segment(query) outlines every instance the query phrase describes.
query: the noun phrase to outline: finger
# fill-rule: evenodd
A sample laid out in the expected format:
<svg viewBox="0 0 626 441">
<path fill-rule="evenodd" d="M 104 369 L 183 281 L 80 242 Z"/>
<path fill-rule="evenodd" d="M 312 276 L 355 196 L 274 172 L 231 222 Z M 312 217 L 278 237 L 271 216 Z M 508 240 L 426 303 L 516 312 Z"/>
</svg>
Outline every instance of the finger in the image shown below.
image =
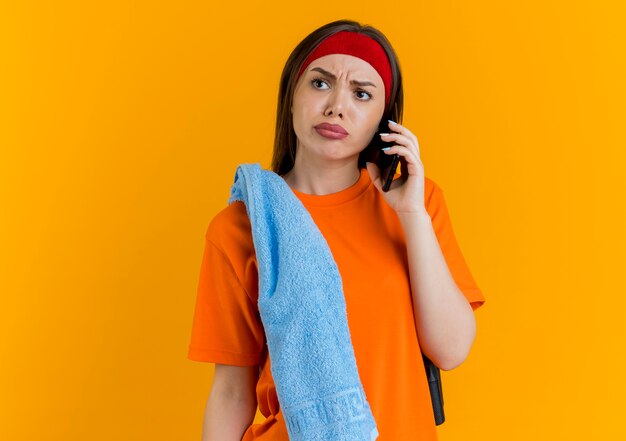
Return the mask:
<svg viewBox="0 0 626 441">
<path fill-rule="evenodd" d="M 388 122 L 388 126 L 392 131 L 403 134 L 408 137 L 414 136 L 412 132 L 407 128 L 401 124 L 400 123 L 396 123 L 394 124 L 390 122 Z"/>
<path fill-rule="evenodd" d="M 394 132 L 400 133 L 406 136 L 414 141 L 415 145 L 419 147 L 419 143 L 416 136 L 408 129 L 402 125 L 398 123 L 393 123 L 389 121 L 388 122 L 388 127 Z"/>
<path fill-rule="evenodd" d="M 393 155 L 391 154 L 397 153 L 402 157 L 410 164 L 414 164 L 419 162 L 419 157 L 415 155 L 415 153 L 410 149 L 404 146 L 399 145 L 395 145 L 388 148 L 388 150 L 382 150 L 384 154 Z"/>
<path fill-rule="evenodd" d="M 401 174 L 400 183 L 404 182 L 412 175 L 419 175 L 423 169 L 423 165 L 419 157 L 415 157 L 413 153 L 409 150 L 403 147 L 396 146 L 386 151 L 383 151 L 383 153 L 388 154 L 392 154 L 396 153 L 400 155 L 401 170 Z"/>
<path fill-rule="evenodd" d="M 399 145 L 403 145 L 413 151 L 419 156 L 419 146 L 412 141 L 412 139 L 408 138 L 404 135 L 396 133 L 380 133 L 379 135 L 383 141 L 390 142 L 395 142 Z"/>
<path fill-rule="evenodd" d="M 402 124 L 395 122 L 390 121 L 392 120 L 388 120 L 388 127 L 394 131 L 400 131 L 404 128 L 402 125 Z"/>
</svg>

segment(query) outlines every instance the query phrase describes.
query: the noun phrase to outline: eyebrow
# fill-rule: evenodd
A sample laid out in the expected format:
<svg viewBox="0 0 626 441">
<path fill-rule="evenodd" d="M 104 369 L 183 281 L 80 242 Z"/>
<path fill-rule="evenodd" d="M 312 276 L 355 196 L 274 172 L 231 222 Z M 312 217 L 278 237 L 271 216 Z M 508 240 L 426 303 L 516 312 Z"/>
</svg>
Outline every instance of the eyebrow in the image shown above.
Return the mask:
<svg viewBox="0 0 626 441">
<path fill-rule="evenodd" d="M 328 71 L 320 67 L 315 67 L 310 70 L 313 71 L 317 71 L 329 77 L 334 80 L 338 79 L 335 75 Z M 368 81 L 365 81 L 351 80 L 350 83 L 353 84 L 363 87 L 364 86 L 371 86 L 376 87 L 376 85 Z"/>
</svg>

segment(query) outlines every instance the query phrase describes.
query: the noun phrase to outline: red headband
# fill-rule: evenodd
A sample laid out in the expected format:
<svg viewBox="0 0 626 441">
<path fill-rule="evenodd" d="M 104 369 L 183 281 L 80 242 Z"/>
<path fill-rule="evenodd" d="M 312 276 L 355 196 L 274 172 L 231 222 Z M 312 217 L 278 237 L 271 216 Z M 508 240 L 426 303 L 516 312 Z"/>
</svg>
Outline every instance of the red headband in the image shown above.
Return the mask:
<svg viewBox="0 0 626 441">
<path fill-rule="evenodd" d="M 370 36 L 360 33 L 349 31 L 341 31 L 328 37 L 319 44 L 309 55 L 305 60 L 296 78 L 296 81 L 310 63 L 316 59 L 326 55 L 335 54 L 342 54 L 351 55 L 362 59 L 367 62 L 376 70 L 383 80 L 385 91 L 385 108 L 389 104 L 392 77 L 390 64 L 385 51 L 381 45 Z"/>
</svg>

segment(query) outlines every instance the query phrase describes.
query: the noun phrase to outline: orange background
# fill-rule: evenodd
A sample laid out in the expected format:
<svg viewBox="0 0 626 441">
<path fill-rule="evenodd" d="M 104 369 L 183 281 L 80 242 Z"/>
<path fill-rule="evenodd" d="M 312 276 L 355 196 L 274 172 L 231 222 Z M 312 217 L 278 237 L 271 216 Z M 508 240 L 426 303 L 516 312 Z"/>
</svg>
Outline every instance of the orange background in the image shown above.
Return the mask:
<svg viewBox="0 0 626 441">
<path fill-rule="evenodd" d="M 290 52 L 305 35 L 326 22 L 346 17 L 376 26 L 386 34 L 398 53 L 405 82 L 405 125 L 418 137 L 426 173 L 443 188 L 459 243 L 487 303 L 477 313 L 478 335 L 467 361 L 455 370 L 442 372 L 447 422 L 438 427 L 441 441 L 479 440 L 625 439 L 622 421 L 626 383 L 624 376 L 625 238 L 626 56 L 626 8 L 622 2 L 533 1 L 516 4 L 498 1 L 381 3 L 363 0 L 325 3 L 155 2 L 4 2 L 0 8 L 0 297 L 0 440 L 198 440 L 214 366 L 185 359 L 207 222 L 225 206 L 237 163 L 270 163 L 279 76 Z"/>
</svg>

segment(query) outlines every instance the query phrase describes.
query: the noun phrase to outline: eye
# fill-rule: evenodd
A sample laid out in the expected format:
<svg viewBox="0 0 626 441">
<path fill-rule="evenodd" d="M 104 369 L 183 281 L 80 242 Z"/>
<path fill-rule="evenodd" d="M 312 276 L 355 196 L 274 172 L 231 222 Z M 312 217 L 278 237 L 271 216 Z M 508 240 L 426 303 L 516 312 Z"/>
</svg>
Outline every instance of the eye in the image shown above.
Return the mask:
<svg viewBox="0 0 626 441">
<path fill-rule="evenodd" d="M 356 93 L 358 94 L 362 93 L 366 95 L 368 98 L 365 100 L 363 101 L 368 101 L 372 99 L 372 94 L 369 93 L 364 90 L 357 90 Z"/>
<path fill-rule="evenodd" d="M 316 83 L 323 83 L 327 85 L 329 84 L 325 81 L 321 79 L 317 78 L 316 78 L 311 81 L 311 82 L 315 88 L 319 88 L 317 87 L 316 87 Z"/>
<path fill-rule="evenodd" d="M 364 90 L 360 89 L 359 89 L 354 93 L 356 93 L 358 97 L 359 94 L 363 94 L 368 98 L 363 98 L 359 97 L 359 100 L 364 101 L 368 101 L 372 99 L 373 99 L 372 94 Z M 312 83 L 313 87 L 319 90 L 327 90 L 316 86 L 318 85 L 316 84 L 325 84 L 329 86 L 327 82 L 324 80 L 320 78 L 315 78 L 311 80 L 311 85 Z"/>
</svg>

